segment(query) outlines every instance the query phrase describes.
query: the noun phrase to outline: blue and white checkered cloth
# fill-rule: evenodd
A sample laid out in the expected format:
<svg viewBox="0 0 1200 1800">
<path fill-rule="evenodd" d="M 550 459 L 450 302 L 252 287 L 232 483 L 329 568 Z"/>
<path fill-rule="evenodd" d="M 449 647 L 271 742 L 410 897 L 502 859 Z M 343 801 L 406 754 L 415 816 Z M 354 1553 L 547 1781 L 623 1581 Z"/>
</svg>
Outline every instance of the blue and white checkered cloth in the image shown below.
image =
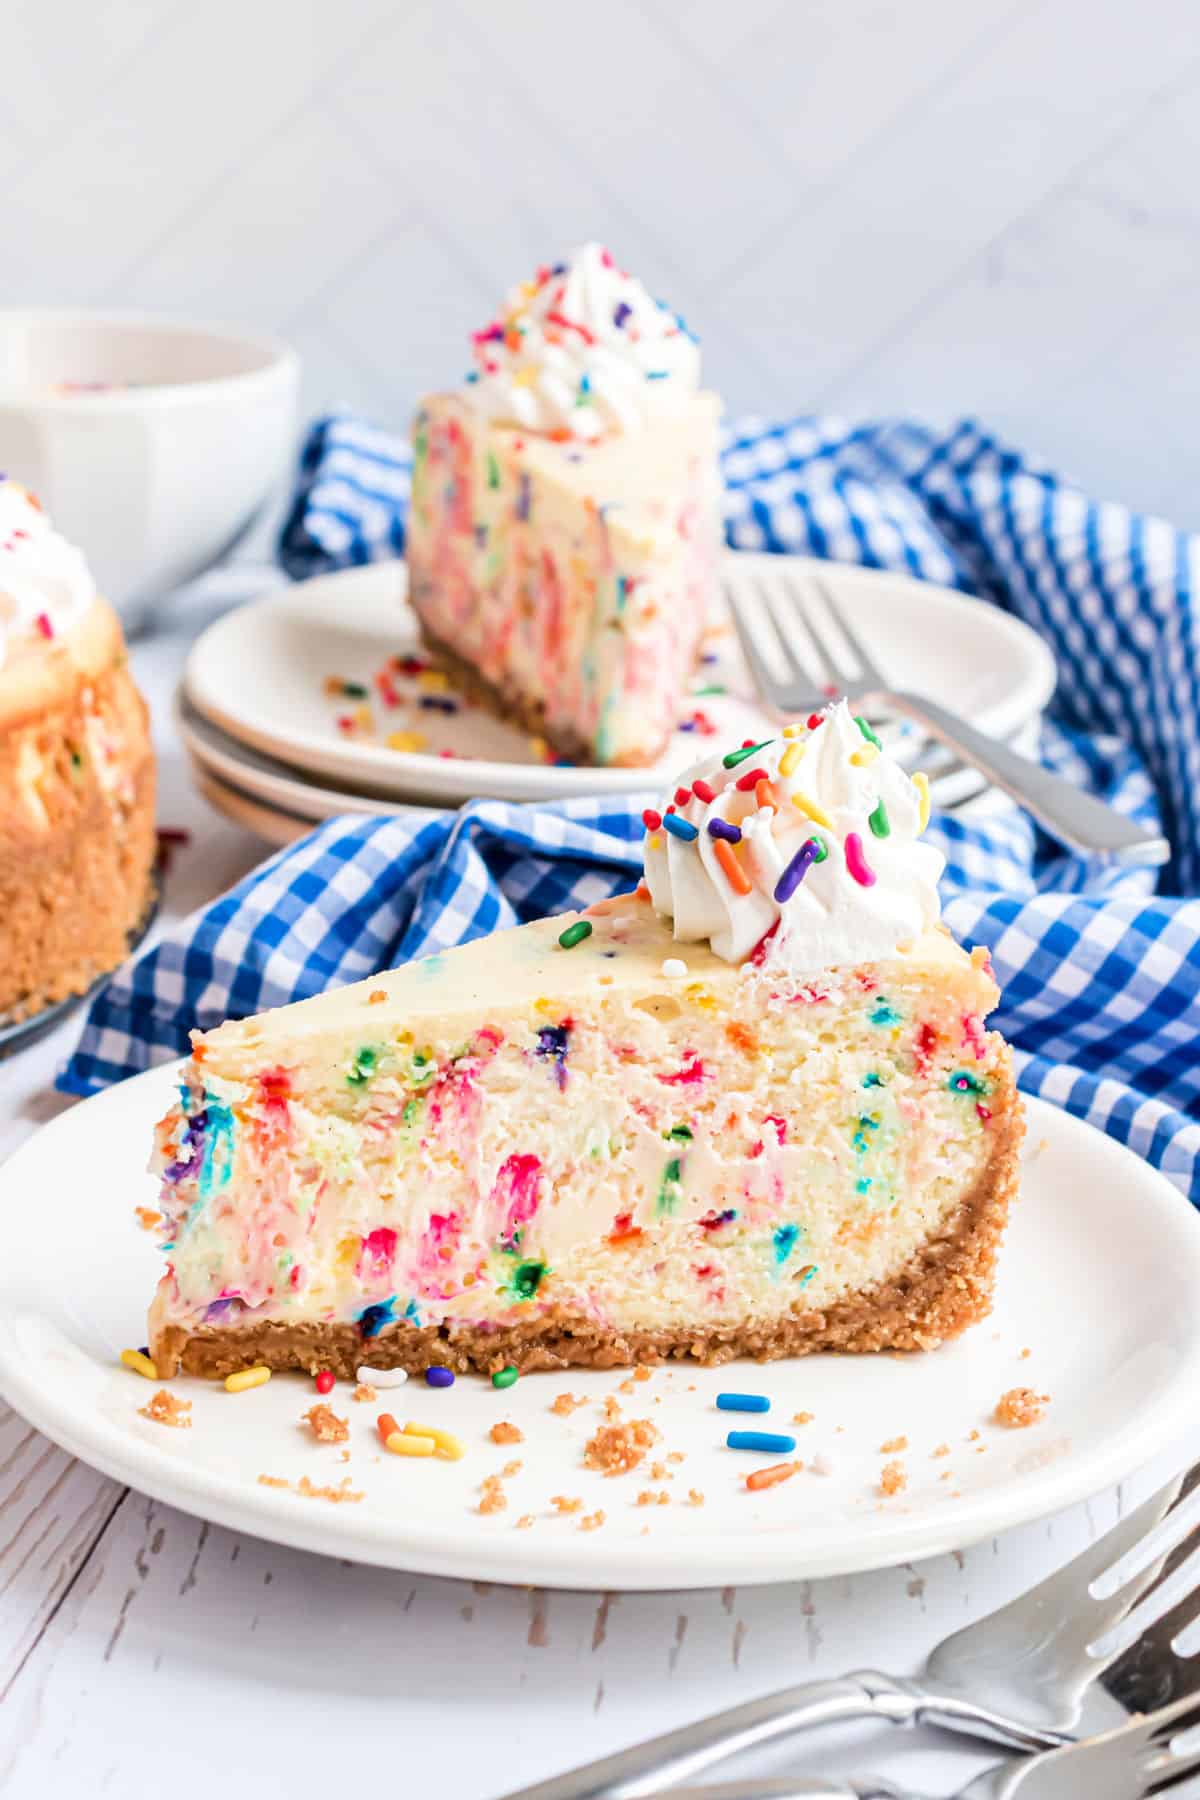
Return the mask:
<svg viewBox="0 0 1200 1800">
<path fill-rule="evenodd" d="M 1200 898 L 1200 655 L 1191 575 L 1197 543 L 1161 522 L 1100 502 L 966 422 L 943 434 L 903 421 L 852 427 L 824 417 L 775 424 L 743 419 L 726 436 L 728 540 L 738 548 L 804 552 L 904 572 L 979 593 L 1023 618 L 1050 643 L 1060 671 L 1054 721 L 1044 728 L 1045 760 L 1147 822 L 1162 820 L 1176 851 L 1165 872 L 1102 869 L 1047 843 L 1013 810 L 973 822 L 936 814 L 929 833 L 947 856 L 943 915 L 958 938 L 988 945 L 1004 995 L 996 1022 L 1016 1047 L 1022 1086 L 1091 1121 L 1150 1160 L 1200 1205 Z M 117 975 L 91 1006 L 80 1044 L 59 1081 L 66 1091 L 85 1094 L 187 1049 L 187 1030 L 287 1002 L 511 924 L 584 904 L 630 886 L 640 869 L 642 793 L 534 807 L 480 801 L 434 820 L 334 819 L 276 857 Z M 350 417 L 319 422 L 306 442 L 296 497 L 280 543 L 283 566 L 297 578 L 401 552 L 410 463 L 401 441 Z"/>
</svg>

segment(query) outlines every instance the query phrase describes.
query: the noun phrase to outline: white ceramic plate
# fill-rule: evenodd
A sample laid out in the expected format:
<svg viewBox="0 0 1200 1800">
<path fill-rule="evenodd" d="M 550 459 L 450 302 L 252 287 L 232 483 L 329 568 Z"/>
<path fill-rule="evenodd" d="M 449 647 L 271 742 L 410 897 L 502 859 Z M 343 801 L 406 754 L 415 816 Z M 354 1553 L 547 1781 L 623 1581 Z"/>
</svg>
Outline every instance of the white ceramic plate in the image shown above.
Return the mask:
<svg viewBox="0 0 1200 1800">
<path fill-rule="evenodd" d="M 215 783 L 230 796 L 235 791 L 278 817 L 265 834 L 272 843 L 290 842 L 298 833 L 280 836 L 287 822 L 307 821 L 310 826 L 338 814 L 393 815 L 400 810 L 432 817 L 432 810 L 398 798 L 381 799 L 370 794 L 359 794 L 305 773 L 238 741 L 198 712 L 180 687 L 176 697 L 175 720 L 199 786 L 211 800 Z M 953 772 L 937 775 L 938 752 L 931 747 L 931 754 L 921 759 L 933 772 L 930 791 L 936 808 L 955 811 L 960 817 L 971 816 L 1002 796 L 984 792 L 981 776 L 953 764 Z M 1040 721 L 1035 716 L 1011 740 L 1014 748 L 1036 758 Z M 218 809 L 231 816 L 227 807 L 218 802 Z M 647 778 L 632 775 L 633 783 Z"/>
<path fill-rule="evenodd" d="M 193 645 L 183 678 L 186 697 L 202 715 L 247 745 L 359 792 L 453 804 L 477 797 L 540 800 L 657 786 L 711 746 L 768 729 L 770 723 L 753 693 L 729 626 L 717 626 L 700 684 L 718 682 L 727 692 L 694 699 L 718 728 L 714 737 L 680 730 L 655 771 L 554 766 L 539 760 L 528 736 L 476 706 L 463 705 L 451 715 L 420 707 L 421 691 L 410 679 L 396 681 L 405 704 L 392 710 L 379 703 L 373 680 L 389 657 L 418 651 L 417 626 L 405 602 L 405 567 L 394 562 L 322 577 L 280 590 L 218 619 Z M 817 568 L 892 678 L 908 687 L 941 695 L 993 736 L 1009 738 L 1043 710 L 1055 684 L 1053 660 L 1038 636 L 997 608 L 945 589 L 888 574 L 795 558 L 797 572 Z M 335 721 L 357 704 L 323 692 L 330 675 L 369 689 L 375 737 L 345 736 Z M 730 553 L 722 576 L 726 584 L 752 580 L 765 561 L 778 570 L 779 559 Z M 420 752 L 389 750 L 381 739 L 395 730 L 420 731 L 428 741 Z M 905 722 L 888 728 L 896 748 L 912 760 L 921 735 Z"/>
<path fill-rule="evenodd" d="M 112 1477 L 227 1526 L 316 1552 L 463 1578 L 607 1589 L 687 1588 L 808 1578 L 893 1564 L 956 1547 L 1083 1499 L 1151 1458 L 1192 1424 L 1200 1365 L 1200 1219 L 1165 1179 L 1100 1134 L 1039 1102 L 1028 1103 L 1030 1156 L 1003 1259 L 996 1314 L 954 1346 L 925 1357 L 816 1358 L 707 1371 L 680 1364 L 619 1396 L 630 1417 L 650 1417 L 662 1432 L 661 1453 L 686 1453 L 667 1481 L 641 1471 L 611 1479 L 583 1470 L 580 1452 L 599 1419 L 597 1402 L 627 1379 L 622 1371 L 525 1377 L 504 1394 L 477 1378 L 436 1393 L 417 1380 L 379 1400 L 399 1418 L 443 1424 L 461 1435 L 469 1450 L 461 1463 L 407 1461 L 382 1454 L 373 1431 L 380 1405 L 354 1403 L 342 1384 L 331 1403 L 351 1423 L 350 1461 L 311 1440 L 298 1421 L 315 1398 L 311 1381 L 295 1375 L 238 1396 L 203 1381 L 176 1380 L 172 1390 L 192 1402 L 192 1430 L 171 1430 L 138 1416 L 154 1388 L 116 1364 L 119 1348 L 142 1341 L 144 1310 L 159 1272 L 159 1255 L 132 1210 L 155 1202 L 156 1184 L 143 1172 L 153 1123 L 167 1104 L 178 1071 L 170 1066 L 125 1083 L 48 1124 L 0 1169 L 0 1392 L 35 1426 Z M 762 1459 L 724 1449 L 725 1430 L 740 1423 L 783 1430 L 799 1408 L 815 1416 L 797 1431 L 801 1458 L 828 1457 L 831 1473 L 802 1472 L 782 1486 L 751 1495 L 743 1478 Z M 988 1421 L 1001 1392 L 1025 1384 L 1052 1396 L 1045 1420 L 1028 1430 L 1006 1431 Z M 885 1441 L 904 1435 L 908 1491 L 885 1501 L 876 1492 Z M 258 1483 L 259 1475 L 334 1486 L 347 1477 L 362 1502 L 337 1505 Z M 477 1512 L 480 1481 L 518 1458 L 507 1510 L 488 1517 Z M 773 1397 L 768 1418 L 734 1418 L 713 1408 L 722 1389 L 754 1390 Z M 589 1533 L 551 1507 L 554 1494 L 581 1498 L 585 1515 L 604 1510 L 605 1524 Z M 517 1423 L 526 1441 L 498 1448 L 485 1435 L 499 1418 Z M 566 1419 L 550 1413 L 550 1402 L 567 1390 L 590 1402 Z M 636 1494 L 646 1487 L 671 1493 L 668 1506 L 637 1507 Z M 690 1487 L 705 1494 L 703 1507 L 686 1504 Z"/>
</svg>

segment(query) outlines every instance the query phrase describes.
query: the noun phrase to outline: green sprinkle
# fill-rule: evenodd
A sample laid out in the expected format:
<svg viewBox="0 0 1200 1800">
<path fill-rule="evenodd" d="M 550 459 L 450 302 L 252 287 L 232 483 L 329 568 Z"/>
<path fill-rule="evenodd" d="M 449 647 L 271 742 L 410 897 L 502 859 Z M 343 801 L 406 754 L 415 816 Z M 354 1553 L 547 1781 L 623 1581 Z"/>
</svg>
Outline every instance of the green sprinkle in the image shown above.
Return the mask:
<svg viewBox="0 0 1200 1800">
<path fill-rule="evenodd" d="M 369 695 L 369 689 L 364 685 L 358 682 L 346 681 L 343 684 L 343 692 L 346 697 L 356 699 L 366 699 Z"/>
<path fill-rule="evenodd" d="M 723 766 L 728 769 L 733 768 L 767 746 L 774 741 L 769 739 L 756 744 L 746 746 L 726 754 L 722 759 Z"/>
<path fill-rule="evenodd" d="M 869 816 L 868 822 L 871 830 L 875 837 L 882 839 L 890 836 L 890 824 L 883 799 L 881 797 L 877 805 Z"/>
<path fill-rule="evenodd" d="M 960 1070 L 952 1074 L 947 1084 L 950 1091 L 975 1095 L 986 1094 L 988 1090 L 986 1083 L 968 1071 Z"/>
<path fill-rule="evenodd" d="M 378 1051 L 368 1046 L 358 1049 L 352 1067 L 347 1077 L 348 1083 L 356 1087 L 364 1085 L 375 1071 L 378 1059 Z"/>
<path fill-rule="evenodd" d="M 882 750 L 882 743 L 863 716 L 856 715 L 855 720 L 864 738 L 878 750 Z"/>
<path fill-rule="evenodd" d="M 515 1384 L 518 1379 L 518 1369 L 511 1364 L 492 1374 L 491 1380 L 493 1387 L 499 1389 L 506 1389 Z"/>
<path fill-rule="evenodd" d="M 546 1273 L 546 1265 L 539 1261 L 527 1261 L 519 1264 L 512 1276 L 511 1287 L 518 1300 L 531 1300 L 535 1295 Z"/>
<path fill-rule="evenodd" d="M 657 1213 L 661 1216 L 672 1214 L 682 1196 L 682 1166 L 680 1158 L 672 1158 L 666 1163 L 656 1202 Z"/>
<path fill-rule="evenodd" d="M 816 850 L 815 860 L 817 864 L 823 863 L 829 855 L 828 846 L 818 834 L 814 833 L 810 839 Z"/>
<path fill-rule="evenodd" d="M 487 459 L 487 484 L 490 489 L 498 489 L 501 481 L 499 465 L 493 452 L 489 452 Z"/>
<path fill-rule="evenodd" d="M 563 949 L 571 949 L 588 938 L 593 933 L 593 926 L 591 922 L 586 920 L 579 920 L 566 927 L 557 940 L 559 944 Z"/>
<path fill-rule="evenodd" d="M 728 691 L 725 684 L 710 682 L 691 689 L 694 696 L 701 697 L 718 696 L 723 695 Z"/>
<path fill-rule="evenodd" d="M 693 1138 L 693 1132 L 685 1123 L 673 1127 L 663 1135 L 670 1140 L 680 1142 L 690 1142 Z"/>
</svg>

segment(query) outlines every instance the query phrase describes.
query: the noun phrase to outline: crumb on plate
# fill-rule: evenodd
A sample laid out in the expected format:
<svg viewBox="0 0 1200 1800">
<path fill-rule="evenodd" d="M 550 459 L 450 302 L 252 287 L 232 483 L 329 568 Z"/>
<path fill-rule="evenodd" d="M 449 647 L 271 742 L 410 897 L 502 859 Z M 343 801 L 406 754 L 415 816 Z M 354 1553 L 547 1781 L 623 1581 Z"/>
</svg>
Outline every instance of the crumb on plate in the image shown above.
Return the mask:
<svg viewBox="0 0 1200 1800">
<path fill-rule="evenodd" d="M 480 1487 L 480 1498 L 477 1509 L 480 1514 L 490 1515 L 506 1509 L 508 1502 L 501 1485 L 501 1478 L 495 1474 L 485 1478 Z"/>
<path fill-rule="evenodd" d="M 509 1421 L 502 1420 L 493 1424 L 489 1431 L 488 1435 L 491 1442 L 497 1445 L 517 1444 L 524 1441 L 524 1434 L 516 1425 Z"/>
<path fill-rule="evenodd" d="M 327 1404 L 319 1403 L 311 1407 L 302 1417 L 302 1423 L 307 1424 L 313 1435 L 320 1443 L 344 1443 L 349 1437 L 348 1421 L 337 1416 Z"/>
<path fill-rule="evenodd" d="M 1015 1387 L 1002 1394 L 995 1407 L 994 1416 L 996 1423 L 1009 1428 L 1023 1428 L 1033 1425 L 1042 1419 L 1051 1397 L 1039 1394 L 1029 1387 Z"/>
<path fill-rule="evenodd" d="M 154 1422 L 173 1428 L 192 1428 L 192 1419 L 186 1416 L 191 1410 L 192 1402 L 177 1398 L 164 1388 L 158 1390 L 144 1406 L 138 1409 L 140 1415 Z"/>
<path fill-rule="evenodd" d="M 897 1461 L 891 1461 L 884 1465 L 880 1475 L 879 1484 L 879 1492 L 886 1497 L 891 1497 L 904 1491 L 907 1486 L 907 1475 L 902 1465 Z"/>
<path fill-rule="evenodd" d="M 359 1382 L 353 1391 L 352 1398 L 357 1403 L 373 1403 L 377 1398 L 377 1391 L 371 1384 L 364 1382 Z"/>
<path fill-rule="evenodd" d="M 907 1450 L 909 1446 L 907 1437 L 902 1434 L 884 1441 L 879 1447 L 880 1454 L 888 1455 Z"/>
<path fill-rule="evenodd" d="M 660 1433 L 649 1419 L 627 1421 L 599 1427 L 587 1443 L 584 1454 L 584 1466 L 611 1476 L 629 1472 L 640 1464 L 648 1450 L 659 1441 Z"/>
</svg>

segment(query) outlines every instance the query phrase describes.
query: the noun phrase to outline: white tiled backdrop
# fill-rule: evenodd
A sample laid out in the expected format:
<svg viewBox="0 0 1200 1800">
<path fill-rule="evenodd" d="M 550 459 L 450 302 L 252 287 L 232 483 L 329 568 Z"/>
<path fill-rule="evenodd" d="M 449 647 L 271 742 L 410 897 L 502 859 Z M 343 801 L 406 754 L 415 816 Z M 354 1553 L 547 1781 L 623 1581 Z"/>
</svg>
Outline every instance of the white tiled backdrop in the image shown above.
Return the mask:
<svg viewBox="0 0 1200 1800">
<path fill-rule="evenodd" d="M 686 314 L 705 342 L 708 375 L 734 409 L 910 410 L 938 419 L 971 410 L 1106 492 L 1200 527 L 1197 320 L 1200 316 L 1200 2 L 1193 0 L 364 0 L 5 0 L 0 88 L 0 287 L 5 299 L 129 306 L 244 321 L 286 334 L 304 354 L 309 409 L 345 402 L 400 423 L 420 390 L 460 375 L 466 337 L 509 283 L 573 240 L 596 235 Z"/>
</svg>

